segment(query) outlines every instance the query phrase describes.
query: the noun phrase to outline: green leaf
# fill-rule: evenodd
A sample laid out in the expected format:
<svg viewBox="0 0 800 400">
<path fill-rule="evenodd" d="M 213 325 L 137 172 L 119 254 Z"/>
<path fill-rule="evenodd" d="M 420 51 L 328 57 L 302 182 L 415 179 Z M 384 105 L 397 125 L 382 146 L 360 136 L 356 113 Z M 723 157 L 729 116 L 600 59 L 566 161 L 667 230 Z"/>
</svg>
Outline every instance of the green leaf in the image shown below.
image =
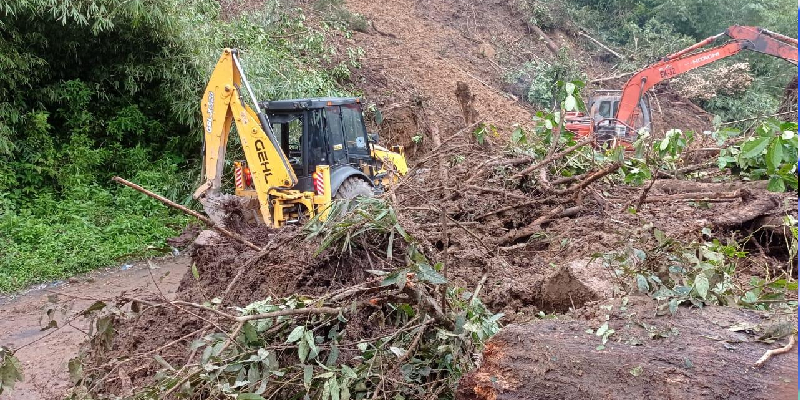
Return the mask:
<svg viewBox="0 0 800 400">
<path fill-rule="evenodd" d="M 397 347 L 391 346 L 390 345 L 389 350 L 399 358 L 403 357 L 406 353 L 407 352 L 405 349 Z"/>
<path fill-rule="evenodd" d="M 676 315 L 679 303 L 678 302 L 675 298 L 671 298 L 669 302 L 669 311 L 672 316 Z"/>
<path fill-rule="evenodd" d="M 512 142 L 520 144 L 524 144 L 526 141 L 526 136 L 525 131 L 521 128 L 517 127 L 512 133 L 511 138 Z"/>
<path fill-rule="evenodd" d="M 301 363 L 305 361 L 309 353 L 309 347 L 307 341 L 303 340 L 299 342 L 298 349 L 298 357 Z"/>
<path fill-rule="evenodd" d="M 346 382 L 342 382 L 341 392 L 341 396 L 340 400 L 350 400 L 351 397 L 350 393 L 349 388 Z"/>
<path fill-rule="evenodd" d="M 387 286 L 394 285 L 398 283 L 400 279 L 400 275 L 403 275 L 404 279 L 406 275 L 406 269 L 401 269 L 403 270 L 398 270 L 391 273 L 385 277 L 382 281 L 380 285 L 381 287 Z"/>
<path fill-rule="evenodd" d="M 315 339 L 312 331 L 308 330 L 306 330 L 305 335 L 305 342 L 307 343 L 309 351 L 308 357 L 311 359 L 315 358 L 318 354 L 318 349 L 315 343 Z"/>
<path fill-rule="evenodd" d="M 766 160 L 768 168 L 771 171 L 777 170 L 780 166 L 783 158 L 783 147 L 781 139 L 775 139 L 771 141 L 766 154 Z"/>
<path fill-rule="evenodd" d="M 199 272 L 197 268 L 196 263 L 192 263 L 191 270 L 193 276 L 195 280 L 199 280 Z"/>
<path fill-rule="evenodd" d="M 428 282 L 432 284 L 443 284 L 448 282 L 443 276 L 433 269 L 430 265 L 426 263 L 418 264 L 419 270 L 417 276 L 419 280 L 424 282 Z"/>
<path fill-rule="evenodd" d="M 325 363 L 326 366 L 332 366 L 336 364 L 339 354 L 339 350 L 338 346 L 334 343 L 333 343 L 329 352 Z"/>
<path fill-rule="evenodd" d="M 704 273 L 700 273 L 695 277 L 694 287 L 697 293 L 701 298 L 705 300 L 708 292 L 709 287 L 709 283 L 708 279 Z"/>
<path fill-rule="evenodd" d="M 665 137 L 660 143 L 659 149 L 662 151 L 665 151 L 668 147 L 670 142 L 670 138 L 669 137 Z"/>
<path fill-rule="evenodd" d="M 566 82 L 565 85 L 565 90 L 568 95 L 573 95 L 576 89 L 576 85 L 572 82 Z"/>
<path fill-rule="evenodd" d="M 347 365 L 342 363 L 341 367 L 343 375 L 347 378 L 353 379 L 357 379 L 357 375 L 353 369 Z"/>
<path fill-rule="evenodd" d="M 329 381 L 330 381 L 330 385 L 329 388 L 331 396 L 331 400 L 340 400 L 340 390 L 338 381 L 337 381 L 336 377 L 332 377 Z"/>
<path fill-rule="evenodd" d="M 287 338 L 286 343 L 292 343 L 296 342 L 302 338 L 305 332 L 305 326 L 300 325 L 294 328 Z"/>
<path fill-rule="evenodd" d="M 78 384 L 82 380 L 84 376 L 81 359 L 78 357 L 69 360 L 68 365 L 68 369 L 70 378 L 70 382 L 74 384 Z"/>
<path fill-rule="evenodd" d="M 758 297 L 755 293 L 751 291 L 747 291 L 743 297 L 742 296 L 742 301 L 752 304 L 758 301 Z"/>
<path fill-rule="evenodd" d="M 258 334 L 254 326 L 248 321 L 243 324 L 242 329 L 243 336 L 246 343 L 257 343 L 259 338 Z"/>
<path fill-rule="evenodd" d="M 84 316 L 88 316 L 95 311 L 97 311 L 101 310 L 106 307 L 106 303 L 102 301 L 95 301 L 91 306 L 84 310 L 81 314 Z"/>
<path fill-rule="evenodd" d="M 575 110 L 577 106 L 577 102 L 574 96 L 570 95 L 568 95 L 565 99 L 564 105 L 564 109 L 567 111 L 573 111 Z"/>
<path fill-rule="evenodd" d="M 247 371 L 247 380 L 249 384 L 248 388 L 252 389 L 255 385 L 261 378 L 261 374 L 259 370 L 259 364 L 251 364 Z"/>
<path fill-rule="evenodd" d="M 770 142 L 772 138 L 770 137 L 758 137 L 746 142 L 742 144 L 741 149 L 740 158 L 748 159 L 753 158 L 758 156 L 766 149 Z"/>
<path fill-rule="evenodd" d="M 600 327 L 599 327 L 595 333 L 596 336 L 602 336 L 609 330 L 609 326 L 607 322 L 606 322 Z"/>
<path fill-rule="evenodd" d="M 767 189 L 772 192 L 785 192 L 786 190 L 785 184 L 783 178 L 777 175 L 772 175 L 770 177 Z"/>
<path fill-rule="evenodd" d="M 322 394 L 322 400 L 329 400 L 330 398 L 330 380 L 326 380 L 323 385 Z"/>
<path fill-rule="evenodd" d="M 640 274 L 636 275 L 637 286 L 639 291 L 643 293 L 648 293 L 649 291 L 649 285 L 647 281 L 646 277 Z"/>
<path fill-rule="evenodd" d="M 174 371 L 174 369 L 162 356 L 158 355 L 153 355 L 154 358 L 160 365 L 169 370 Z"/>
<path fill-rule="evenodd" d="M 311 384 L 313 376 L 313 366 L 309 365 L 305 365 L 303 371 L 303 383 L 306 390 L 307 391 L 309 391 L 311 387 Z"/>
</svg>

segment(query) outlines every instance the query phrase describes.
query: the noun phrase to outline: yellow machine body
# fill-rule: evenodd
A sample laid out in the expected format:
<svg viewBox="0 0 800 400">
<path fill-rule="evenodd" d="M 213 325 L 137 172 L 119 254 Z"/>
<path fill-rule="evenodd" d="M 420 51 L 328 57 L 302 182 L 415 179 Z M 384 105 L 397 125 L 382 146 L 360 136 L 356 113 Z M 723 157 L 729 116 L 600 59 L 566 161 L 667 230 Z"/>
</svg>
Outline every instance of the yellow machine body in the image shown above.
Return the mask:
<svg viewBox="0 0 800 400">
<path fill-rule="evenodd" d="M 276 227 L 283 226 L 289 221 L 318 216 L 323 219 L 332 200 L 331 169 L 329 165 L 317 165 L 313 173 L 315 191 L 303 191 L 293 189 L 298 179 L 270 126 L 256 104 L 257 111 L 243 102 L 242 84 L 249 91 L 249 86 L 238 59 L 238 50 L 225 48 L 210 78 L 201 102 L 204 134 L 204 182 L 194 193 L 195 199 L 219 194 L 222 188 L 222 172 L 225 165 L 227 143 L 232 125 L 236 125 L 246 160 L 233 163 L 236 175 L 235 195 L 258 199 L 260 217 L 266 223 Z M 405 174 L 408 168 L 400 147 L 400 153 L 372 144 L 371 156 L 393 166 L 399 174 Z M 391 183 L 384 178 L 383 184 Z"/>
</svg>

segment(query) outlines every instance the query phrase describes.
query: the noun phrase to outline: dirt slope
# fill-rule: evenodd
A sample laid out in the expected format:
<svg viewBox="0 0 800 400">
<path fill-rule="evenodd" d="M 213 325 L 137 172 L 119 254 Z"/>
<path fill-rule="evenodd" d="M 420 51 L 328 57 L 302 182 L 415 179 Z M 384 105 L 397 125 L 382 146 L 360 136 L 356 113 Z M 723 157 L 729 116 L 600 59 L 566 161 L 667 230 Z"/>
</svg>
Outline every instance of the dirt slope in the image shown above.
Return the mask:
<svg viewBox="0 0 800 400">
<path fill-rule="evenodd" d="M 361 0 L 349 0 L 345 3 L 350 11 L 359 13 L 372 22 L 373 29 L 366 33 L 355 33 L 349 45 L 362 47 L 366 54 L 362 68 L 356 72 L 354 83 L 364 89 L 368 99 L 382 108 L 389 123 L 396 119 L 395 123 L 406 130 L 405 137 L 390 137 L 396 144 L 411 145 L 409 139 L 424 125 L 419 114 L 410 113 L 408 108 L 421 98 L 431 116 L 431 121 L 444 131 L 457 129 L 465 126 L 462 112 L 454 94 L 458 82 L 467 83 L 474 98 L 474 106 L 480 118 L 506 132 L 514 123 L 529 124 L 531 120 L 531 109 L 503 90 L 502 76 L 504 71 L 496 62 L 498 49 L 492 41 L 493 37 L 501 35 L 508 41 L 527 39 L 522 29 L 506 29 L 505 24 L 518 25 L 516 19 L 508 13 L 502 1 L 493 1 L 466 6 L 458 1 L 427 2 L 411 0 L 384 2 Z M 491 19 L 475 18 L 479 15 L 493 15 Z"/>
<path fill-rule="evenodd" d="M 0 297 L 0 345 L 16 349 L 26 344 L 32 343 L 15 353 L 22 364 L 25 380 L 17 385 L 13 391 L 0 396 L 2 400 L 23 400 L 60 399 L 70 385 L 67 364 L 70 359 L 77 356 L 80 345 L 88 338 L 83 332 L 88 331 L 88 320 L 79 317 L 51 335 L 52 330 L 42 331 L 41 327 L 47 325 L 46 309 L 55 309 L 55 318 L 60 326 L 65 325 L 66 320 L 90 306 L 96 298 L 112 298 L 123 292 L 133 295 L 156 295 L 158 290 L 150 277 L 152 272 L 161 291 L 171 297 L 188 267 L 188 257 L 169 257 L 152 261 L 156 268 L 151 271 L 147 263 L 139 262 L 124 270 L 116 268 L 72 278 L 67 282 L 53 285 L 13 297 Z"/>
</svg>

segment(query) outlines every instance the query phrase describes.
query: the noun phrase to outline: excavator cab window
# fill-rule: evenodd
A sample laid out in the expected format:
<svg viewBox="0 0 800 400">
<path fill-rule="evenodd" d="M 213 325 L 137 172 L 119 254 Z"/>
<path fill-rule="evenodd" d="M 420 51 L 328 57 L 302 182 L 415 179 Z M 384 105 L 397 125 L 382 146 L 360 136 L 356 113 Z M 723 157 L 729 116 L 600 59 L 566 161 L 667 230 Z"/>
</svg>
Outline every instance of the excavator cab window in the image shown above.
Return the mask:
<svg viewBox="0 0 800 400">
<path fill-rule="evenodd" d="M 366 159 L 370 158 L 370 152 L 367 143 L 367 136 L 359 104 L 347 104 L 343 105 L 329 106 L 325 108 L 327 131 L 333 154 L 333 164 L 358 164 L 360 160 Z"/>
<path fill-rule="evenodd" d="M 344 132 L 348 153 L 351 158 L 356 158 L 360 156 L 369 156 L 369 150 L 367 146 L 365 126 L 362 117 L 361 110 L 358 104 L 350 104 L 341 106 L 342 124 Z"/>
<path fill-rule="evenodd" d="M 332 153 L 332 161 L 331 165 L 339 165 L 347 163 L 347 152 L 342 125 L 341 110 L 339 106 L 326 106 L 325 111 L 326 133 Z"/>
<path fill-rule="evenodd" d="M 303 137 L 303 127 L 304 113 L 285 113 L 283 114 L 271 114 L 269 117 L 273 132 L 280 145 L 283 152 L 287 157 L 296 174 L 304 174 L 302 143 Z"/>
<path fill-rule="evenodd" d="M 612 110 L 611 107 L 611 102 L 609 101 L 601 101 L 598 108 L 598 112 L 597 112 L 603 119 L 610 118 L 613 116 Z"/>
</svg>

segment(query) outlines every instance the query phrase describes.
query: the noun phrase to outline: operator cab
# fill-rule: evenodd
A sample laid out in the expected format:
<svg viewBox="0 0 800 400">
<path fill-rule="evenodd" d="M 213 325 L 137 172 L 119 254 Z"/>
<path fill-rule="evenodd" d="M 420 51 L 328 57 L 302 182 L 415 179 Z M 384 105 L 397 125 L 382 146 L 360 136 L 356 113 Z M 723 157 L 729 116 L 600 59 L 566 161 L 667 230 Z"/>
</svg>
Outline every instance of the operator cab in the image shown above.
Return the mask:
<svg viewBox="0 0 800 400">
<path fill-rule="evenodd" d="M 283 151 L 287 156 L 299 182 L 293 189 L 304 191 L 313 191 L 313 180 L 312 175 L 318 165 L 330 165 L 332 175 L 341 167 L 350 166 L 370 177 L 374 176 L 374 171 L 377 167 L 376 162 L 371 156 L 370 143 L 364 124 L 360 98 L 330 98 L 295 99 L 261 102 L 260 104 Z"/>
<path fill-rule="evenodd" d="M 618 90 L 599 90 L 591 97 L 589 105 L 590 113 L 593 117 L 593 124 L 601 123 L 601 126 L 611 126 L 611 121 L 617 114 L 619 107 L 622 92 Z M 635 130 L 632 134 L 634 140 L 639 130 L 643 128 L 650 132 L 652 127 L 652 123 L 649 106 L 644 96 L 640 100 L 639 105 L 634 113 L 634 122 L 633 127 Z M 631 138 L 631 132 L 627 134 L 629 140 Z"/>
</svg>

